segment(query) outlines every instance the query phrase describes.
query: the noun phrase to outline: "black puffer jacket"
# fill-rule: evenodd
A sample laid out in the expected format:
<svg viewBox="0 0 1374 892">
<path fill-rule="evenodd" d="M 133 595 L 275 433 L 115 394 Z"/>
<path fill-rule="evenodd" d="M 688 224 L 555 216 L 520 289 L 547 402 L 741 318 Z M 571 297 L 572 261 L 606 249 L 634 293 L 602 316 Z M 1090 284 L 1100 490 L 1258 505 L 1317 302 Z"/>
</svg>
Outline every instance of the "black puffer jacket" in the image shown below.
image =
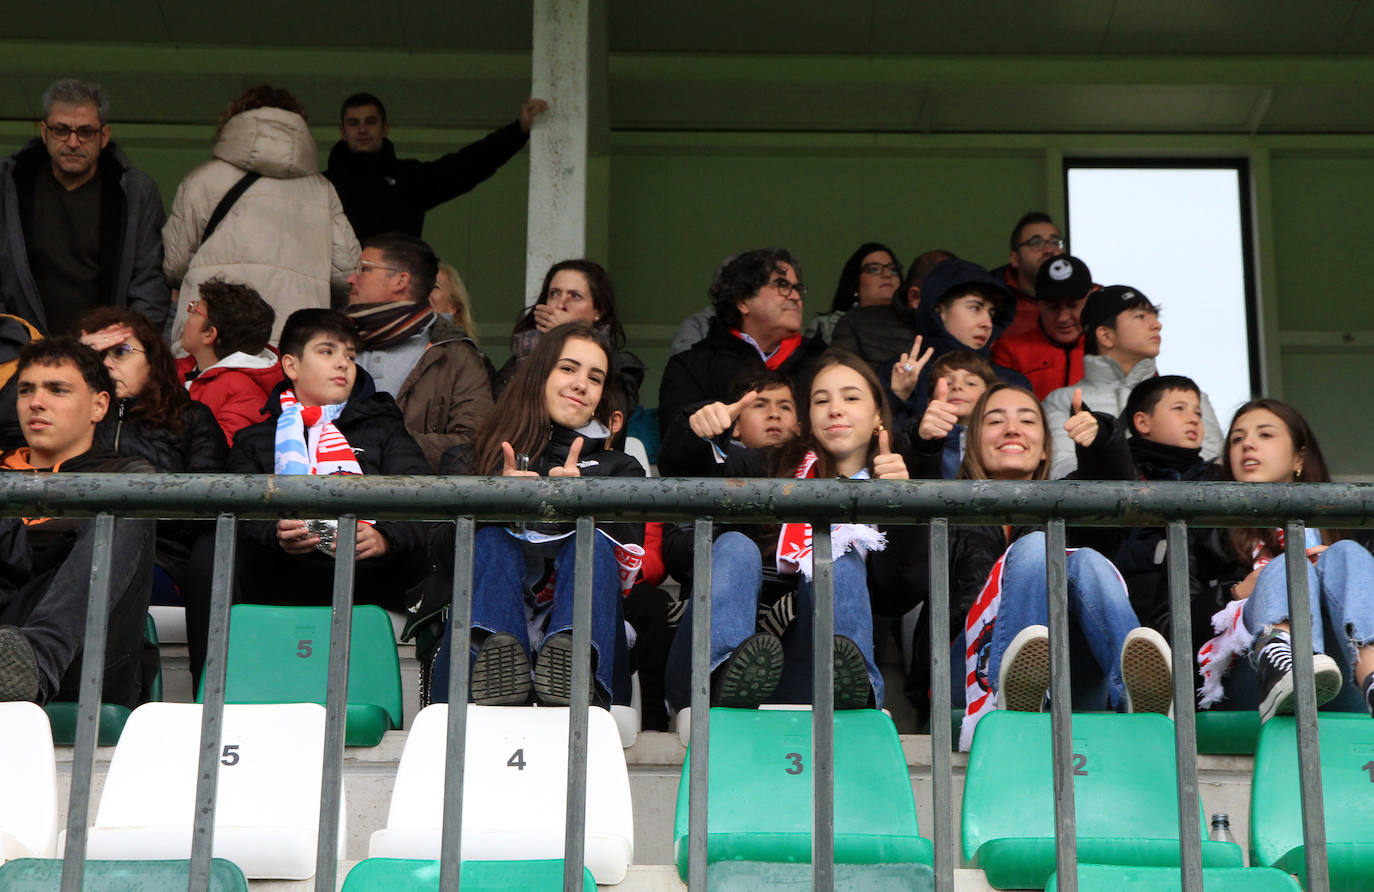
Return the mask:
<svg viewBox="0 0 1374 892">
<path fill-rule="evenodd" d="M 1029 526 L 1007 529 L 1002 526 L 960 526 L 951 526 L 949 534 L 950 638 L 954 639 L 962 630 L 968 610 L 987 581 L 989 573 L 999 557 L 1021 536 L 1043 527 Z M 909 547 L 896 551 L 897 559 L 878 565 L 878 572 L 892 574 L 870 582 L 875 612 L 900 616 L 926 600 L 928 591 L 929 569 L 929 527 L 906 528 L 919 531 Z M 1126 444 L 1116 420 L 1102 413 L 1094 413 L 1099 423 L 1099 433 L 1090 448 L 1077 447 L 1078 469 L 1071 479 L 1094 480 L 1132 479 L 1134 471 Z M 1070 546 L 1091 547 L 1110 557 L 1114 552 L 1121 535 L 1114 529 L 1073 527 L 1067 531 Z M 968 481 L 970 487 L 993 487 L 1004 485 L 999 481 Z M 893 599 L 878 602 L 880 595 Z M 971 491 L 970 500 L 977 498 Z"/>
<path fill-rule="evenodd" d="M 431 471 L 422 451 L 404 427 L 402 414 L 390 394 L 377 392 L 372 377 L 359 367 L 354 387 L 344 410 L 334 424 L 348 441 L 364 475 L 430 475 Z M 232 473 L 273 474 L 277 420 L 280 414 L 280 395 L 289 383 L 284 380 L 270 394 L 265 408 L 266 420 L 240 430 L 229 453 L 227 470 Z M 428 540 L 426 526 L 423 522 L 379 521 L 375 528 L 387 538 L 390 549 L 398 553 L 425 552 Z M 242 536 L 266 548 L 276 548 L 275 521 L 245 521 L 240 526 Z"/>
<path fill-rule="evenodd" d="M 830 343 L 832 347 L 846 349 L 857 354 L 876 369 L 911 349 L 918 325 L 916 313 L 908 304 L 907 294 L 899 288 L 889 303 L 877 306 L 854 306 L 836 324 Z"/>
<path fill-rule="evenodd" d="M 431 161 L 397 158 L 391 140 L 383 140 L 383 149 L 374 153 L 353 153 L 342 140 L 331 149 L 325 175 L 334 185 L 344 210 L 360 241 L 377 233 L 397 231 L 420 237 L 426 211 L 470 190 L 493 174 L 525 145 L 529 138 L 517 120 L 458 150 Z"/>
<path fill-rule="evenodd" d="M 717 319 L 712 318 L 707 336 L 688 350 L 671 357 L 662 375 L 659 400 L 659 422 L 665 443 L 676 422 L 708 402 L 730 400 L 730 386 L 740 374 L 749 370 L 761 370 L 766 367 L 757 349 L 734 335 Z M 817 359 L 828 348 L 824 341 L 818 338 L 805 339 L 780 365 L 776 370 L 791 379 L 800 403 L 807 390 L 811 371 Z M 666 463 L 660 455 L 659 466 L 664 476 L 681 475 L 681 471 L 674 468 L 671 459 Z"/>
<path fill-rule="evenodd" d="M 143 458 L 162 473 L 223 473 L 226 466 L 228 446 L 222 430 L 210 409 L 202 403 L 192 400 L 187 403 L 181 412 L 183 425 L 181 432 L 149 426 L 138 414 L 138 397 L 118 398 L 96 431 L 96 443 L 108 448 L 117 455 Z"/>
</svg>

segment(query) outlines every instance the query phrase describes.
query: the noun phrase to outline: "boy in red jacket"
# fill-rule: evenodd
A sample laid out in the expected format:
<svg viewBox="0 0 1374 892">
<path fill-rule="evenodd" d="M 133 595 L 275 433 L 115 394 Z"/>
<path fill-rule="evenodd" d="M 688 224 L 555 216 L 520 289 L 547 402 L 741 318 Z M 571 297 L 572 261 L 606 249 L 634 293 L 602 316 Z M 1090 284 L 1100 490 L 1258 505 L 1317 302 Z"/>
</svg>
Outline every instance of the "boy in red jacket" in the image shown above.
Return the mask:
<svg viewBox="0 0 1374 892">
<path fill-rule="evenodd" d="M 268 395 L 282 377 L 278 356 L 268 344 L 275 318 L 275 312 L 252 287 L 214 279 L 200 284 L 198 296 L 189 303 L 187 320 L 180 344 L 188 355 L 178 361 L 178 371 L 192 398 L 207 405 L 213 412 L 231 446 L 238 430 L 262 420 Z"/>
</svg>

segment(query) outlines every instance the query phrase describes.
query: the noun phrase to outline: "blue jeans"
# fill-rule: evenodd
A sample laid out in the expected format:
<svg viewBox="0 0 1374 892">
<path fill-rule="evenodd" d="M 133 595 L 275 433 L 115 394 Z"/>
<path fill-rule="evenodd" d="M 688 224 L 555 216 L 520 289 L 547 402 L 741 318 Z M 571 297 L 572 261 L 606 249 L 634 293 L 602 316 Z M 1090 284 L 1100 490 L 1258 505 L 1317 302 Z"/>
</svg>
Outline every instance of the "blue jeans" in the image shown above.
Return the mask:
<svg viewBox="0 0 1374 892">
<path fill-rule="evenodd" d="M 713 671 L 726 661 L 741 643 L 756 632 L 759 595 L 762 585 L 762 555 L 756 543 L 742 532 L 728 531 L 715 540 L 712 550 L 711 618 L 712 622 L 710 667 Z M 852 639 L 863 654 L 878 707 L 883 704 L 883 681 L 874 661 L 873 627 L 864 560 L 852 550 L 834 562 L 834 633 Z M 811 694 L 813 583 L 803 580 L 797 594 L 797 618 L 782 639 L 785 651 L 784 674 L 773 702 L 809 702 Z M 668 668 L 670 697 L 678 708 L 687 704 L 671 693 L 689 691 L 692 609 L 690 604 L 674 640 Z"/>
<path fill-rule="evenodd" d="M 525 563 L 523 543 L 499 527 L 485 527 L 476 532 L 474 551 L 474 583 L 472 605 L 472 628 L 490 633 L 502 632 L 513 636 L 531 651 L 523 586 Z M 596 683 L 607 695 L 612 691 L 617 633 L 621 621 L 619 606 L 619 572 L 612 544 L 605 536 L 594 536 L 591 639 Z M 554 595 L 544 638 L 572 629 L 575 570 L 575 539 L 569 536 L 558 550 L 554 563 L 555 573 Z M 446 623 L 444 637 L 435 656 L 432 702 L 447 702 L 449 662 L 452 649 L 451 630 Z M 478 639 L 469 649 L 469 661 L 475 658 Z"/>
<path fill-rule="evenodd" d="M 1126 589 L 1112 564 L 1098 552 L 1083 547 L 1067 555 L 1068 604 L 1071 629 L 1076 629 L 1086 643 L 1100 672 L 1107 677 L 1110 705 L 1120 707 L 1124 701 L 1124 687 L 1121 676 L 1120 651 L 1126 635 L 1140 624 L 1130 605 Z M 1001 600 L 993 631 L 988 670 L 990 683 L 996 687 L 1003 653 L 1020 630 L 1034 624 L 1048 624 L 1048 607 L 1044 532 L 1033 532 L 1022 537 L 1009 547 L 1004 561 Z"/>
<path fill-rule="evenodd" d="M 1356 542 L 1343 540 L 1332 545 L 1319 556 L 1315 565 L 1305 560 L 1309 587 L 1309 602 L 1315 651 L 1340 657 L 1352 674 L 1358 648 L 1374 642 L 1374 557 Z M 1270 626 L 1289 619 L 1285 556 L 1278 556 L 1261 570 L 1253 592 L 1242 609 L 1242 616 L 1248 630 L 1257 636 Z M 1346 638 L 1338 652 L 1328 651 L 1324 639 L 1323 612 L 1334 630 L 1343 630 Z"/>
</svg>

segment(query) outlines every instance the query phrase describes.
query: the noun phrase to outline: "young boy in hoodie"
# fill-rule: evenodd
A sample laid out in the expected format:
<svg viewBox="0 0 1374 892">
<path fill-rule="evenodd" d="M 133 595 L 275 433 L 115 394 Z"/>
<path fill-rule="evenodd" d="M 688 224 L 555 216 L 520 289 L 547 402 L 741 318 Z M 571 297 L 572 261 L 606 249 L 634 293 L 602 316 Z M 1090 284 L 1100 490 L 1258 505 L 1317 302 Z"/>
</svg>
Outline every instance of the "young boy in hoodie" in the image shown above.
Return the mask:
<svg viewBox="0 0 1374 892">
<path fill-rule="evenodd" d="M 216 278 L 200 284 L 197 297 L 189 301 L 187 320 L 180 343 L 188 355 L 178 360 L 178 372 L 191 397 L 210 408 L 231 446 L 238 430 L 262 420 L 267 396 L 281 379 L 281 367 L 276 353 L 268 345 L 276 313 L 253 288 Z"/>
<path fill-rule="evenodd" d="M 405 429 L 401 413 L 390 394 L 377 392 L 370 376 L 355 363 L 359 338 L 351 321 L 336 311 L 314 308 L 295 311 L 286 321 L 280 343 L 282 377 L 266 402 L 267 419 L 239 430 L 226 465 L 230 473 L 340 475 L 426 475 L 431 472 L 420 448 Z M 320 536 L 318 524 L 292 519 L 276 521 L 246 521 L 239 523 L 236 602 L 325 606 L 331 603 L 335 555 L 331 533 Z M 426 524 L 418 522 L 358 520 L 357 524 L 355 602 L 401 611 L 406 607 L 406 593 L 429 574 Z M 187 595 L 188 646 L 195 676 L 203 663 L 209 600 L 209 584 Z M 211 565 L 202 557 L 205 579 Z"/>
</svg>

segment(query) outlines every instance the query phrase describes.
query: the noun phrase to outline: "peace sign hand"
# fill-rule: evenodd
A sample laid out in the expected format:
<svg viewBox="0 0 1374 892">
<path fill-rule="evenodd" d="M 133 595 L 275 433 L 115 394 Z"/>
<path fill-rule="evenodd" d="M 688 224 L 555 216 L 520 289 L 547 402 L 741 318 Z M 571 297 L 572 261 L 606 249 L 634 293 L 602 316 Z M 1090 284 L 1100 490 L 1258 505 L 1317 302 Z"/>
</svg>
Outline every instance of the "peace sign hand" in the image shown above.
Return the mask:
<svg viewBox="0 0 1374 892">
<path fill-rule="evenodd" d="M 904 400 L 908 398 L 915 387 L 923 369 L 933 354 L 933 347 L 927 349 L 922 355 L 920 351 L 923 341 L 922 335 L 917 335 L 909 353 L 901 353 L 892 370 L 889 384 L 894 394 Z"/>
</svg>

